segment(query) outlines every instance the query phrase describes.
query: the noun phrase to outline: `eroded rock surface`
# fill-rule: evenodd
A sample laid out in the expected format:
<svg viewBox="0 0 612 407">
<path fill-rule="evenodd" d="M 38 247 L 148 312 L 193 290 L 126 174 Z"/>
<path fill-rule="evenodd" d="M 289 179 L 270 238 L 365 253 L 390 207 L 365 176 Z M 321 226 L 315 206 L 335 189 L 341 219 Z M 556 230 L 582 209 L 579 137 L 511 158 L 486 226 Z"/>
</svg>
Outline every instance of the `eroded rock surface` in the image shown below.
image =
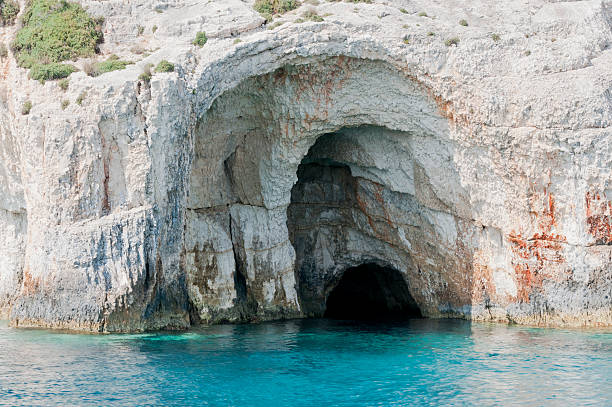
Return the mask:
<svg viewBox="0 0 612 407">
<path fill-rule="evenodd" d="M 139 331 L 227 321 L 250 321 L 324 315 L 327 298 L 348 268 L 371 264 L 399 271 L 424 317 L 452 317 L 553 326 L 611 326 L 612 313 L 612 4 L 599 1 L 561 2 L 375 1 L 371 4 L 320 1 L 318 6 L 305 5 L 277 19 L 285 24 L 271 28 L 247 1 L 82 1 L 93 15 L 105 15 L 103 53 L 139 61 L 125 69 L 93 78 L 75 72 L 65 93 L 52 81 L 43 84 L 30 80 L 11 55 L 0 60 L 0 310 L 16 326 L 38 326 L 96 331 Z M 137 79 L 144 66 L 165 59 L 175 63 L 175 72 L 155 74 L 149 83 Z M 311 7 L 324 17 L 324 22 L 294 22 Z M 202 48 L 190 44 L 197 31 L 206 31 L 210 41 Z M 0 40 L 8 45 L 16 28 L 0 26 Z M 26 99 L 34 105 L 27 116 L 20 113 Z M 61 100 L 84 98 L 62 110 Z M 149 50 L 149 55 L 134 54 L 136 45 Z M 458 45 L 444 44 L 457 37 Z"/>
</svg>

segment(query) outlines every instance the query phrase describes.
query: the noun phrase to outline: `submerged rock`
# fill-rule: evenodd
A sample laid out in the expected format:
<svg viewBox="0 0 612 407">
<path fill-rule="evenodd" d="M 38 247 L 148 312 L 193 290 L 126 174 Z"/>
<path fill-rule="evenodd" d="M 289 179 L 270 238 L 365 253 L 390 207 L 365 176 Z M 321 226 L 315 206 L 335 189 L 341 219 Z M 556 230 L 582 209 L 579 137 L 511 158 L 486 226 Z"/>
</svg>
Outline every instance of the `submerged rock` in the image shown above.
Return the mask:
<svg viewBox="0 0 612 407">
<path fill-rule="evenodd" d="M 612 7 L 601 1 L 516 3 L 450 1 L 323 2 L 289 11 L 268 24 L 246 1 L 189 2 L 81 1 L 90 14 L 105 17 L 100 59 L 113 53 L 136 64 L 95 77 L 73 72 L 66 91 L 53 81 L 33 82 L 10 55 L 0 60 L 0 310 L 16 326 L 37 326 L 107 332 L 186 328 L 193 324 L 324 315 L 328 298 L 347 270 L 367 263 L 400 272 L 421 315 L 559 326 L 611 326 L 612 318 Z M 173 65 L 173 72 L 156 72 L 147 66 L 165 60 Z M 0 38 L 8 45 L 17 28 L 0 26 Z M 205 32 L 208 39 L 202 46 L 192 44 L 197 32 Z M 318 18 L 301 17 L 313 7 Z M 28 114 L 21 114 L 25 101 L 32 103 Z"/>
</svg>

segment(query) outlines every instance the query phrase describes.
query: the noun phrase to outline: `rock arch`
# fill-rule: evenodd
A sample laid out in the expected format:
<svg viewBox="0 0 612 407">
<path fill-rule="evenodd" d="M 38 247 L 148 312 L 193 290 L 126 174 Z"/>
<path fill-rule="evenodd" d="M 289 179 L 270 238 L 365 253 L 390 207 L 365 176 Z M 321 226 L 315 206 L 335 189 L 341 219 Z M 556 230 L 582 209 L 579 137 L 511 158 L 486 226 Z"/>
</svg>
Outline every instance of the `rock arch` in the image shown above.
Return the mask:
<svg viewBox="0 0 612 407">
<path fill-rule="evenodd" d="M 453 163 L 454 145 L 450 138 L 449 123 L 425 88 L 386 62 L 337 57 L 305 59 L 267 74 L 250 78 L 219 97 L 199 122 L 194 139 L 193 161 L 186 209 L 185 260 L 188 288 L 196 319 L 202 321 L 265 319 L 303 315 L 321 315 L 315 304 L 325 304 L 325 299 L 307 293 L 324 290 L 338 271 L 376 258 L 405 273 L 413 281 L 413 295 L 425 315 L 438 316 L 462 312 L 471 302 L 471 265 L 465 255 L 466 247 L 458 243 L 462 234 L 470 233 L 470 204 Z M 341 163 L 353 176 L 351 181 L 351 226 L 333 241 L 325 240 L 326 228 L 316 227 L 317 238 L 304 245 L 298 242 L 295 219 L 286 219 L 297 207 L 291 206 L 294 187 L 304 159 L 312 164 L 317 161 Z M 304 252 L 317 245 L 321 248 L 304 257 Z M 349 248 L 330 253 L 337 245 Z M 302 219 L 318 219 L 312 213 Z M 333 260 L 327 265 L 326 254 Z"/>
</svg>

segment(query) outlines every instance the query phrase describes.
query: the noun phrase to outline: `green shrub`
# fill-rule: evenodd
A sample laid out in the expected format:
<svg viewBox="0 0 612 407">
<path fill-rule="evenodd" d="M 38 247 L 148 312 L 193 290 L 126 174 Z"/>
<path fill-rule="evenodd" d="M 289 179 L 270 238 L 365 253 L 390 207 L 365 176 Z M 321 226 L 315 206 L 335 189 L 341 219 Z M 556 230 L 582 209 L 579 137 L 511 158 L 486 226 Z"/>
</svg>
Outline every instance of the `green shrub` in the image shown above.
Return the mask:
<svg viewBox="0 0 612 407">
<path fill-rule="evenodd" d="M 153 34 L 154 33 L 157 31 L 158 27 L 157 25 L 153 25 L 151 30 Z"/>
<path fill-rule="evenodd" d="M 126 66 L 132 64 L 132 62 L 116 59 L 111 56 L 105 61 L 99 62 L 94 64 L 92 69 L 89 75 L 94 77 L 101 75 L 101 74 L 118 70 L 122 70 L 126 68 Z"/>
<path fill-rule="evenodd" d="M 68 107 L 70 103 L 69 100 L 64 100 L 61 102 L 61 106 L 62 110 L 64 110 Z"/>
<path fill-rule="evenodd" d="M 38 72 L 45 71 L 49 73 L 58 72 L 62 75 L 49 75 L 57 78 L 67 76 L 67 71 L 71 72 L 75 69 L 66 65 L 60 66 L 59 62 L 92 56 L 96 53 L 97 44 L 102 41 L 101 25 L 102 20 L 91 18 L 79 4 L 61 0 L 31 0 L 22 18 L 23 26 L 18 32 L 12 46 L 15 52 L 19 66 L 26 68 L 38 67 Z M 51 65 L 46 68 L 40 68 L 47 65 Z M 31 75 L 32 77 L 41 75 Z"/>
<path fill-rule="evenodd" d="M 62 80 L 58 81 L 58 86 L 64 91 L 66 91 L 68 89 L 69 85 L 69 80 L 67 79 L 60 79 Z"/>
<path fill-rule="evenodd" d="M 30 69 L 29 76 L 31 79 L 38 80 L 43 83 L 47 80 L 52 80 L 65 78 L 77 70 L 74 66 L 66 64 L 58 63 L 49 63 L 47 64 L 36 64 L 31 66 Z"/>
<path fill-rule="evenodd" d="M 0 58 L 6 58 L 8 55 L 8 50 L 5 44 L 4 43 L 0 43 Z"/>
<path fill-rule="evenodd" d="M 21 110 L 22 115 L 28 115 L 30 112 L 32 108 L 32 102 L 28 100 L 29 101 L 24 102 L 23 106 L 22 107 L 22 112 Z"/>
<path fill-rule="evenodd" d="M 157 72 L 173 72 L 175 67 L 173 66 L 175 65 L 166 60 L 161 60 L 154 70 Z"/>
<path fill-rule="evenodd" d="M 297 8 L 301 4 L 296 0 L 256 0 L 254 5 L 254 9 L 263 15 L 267 15 L 282 14 Z"/>
<path fill-rule="evenodd" d="M 445 42 L 445 45 L 448 46 L 454 45 L 458 45 L 460 41 L 458 37 L 454 37 L 449 39 L 448 38 Z"/>
<path fill-rule="evenodd" d="M 421 17 L 428 17 L 427 13 L 423 11 L 422 11 L 418 13 L 418 16 Z"/>
<path fill-rule="evenodd" d="M 133 63 L 129 61 L 119 60 L 108 60 L 106 61 L 100 62 L 98 65 L 98 70 L 100 74 L 113 71 L 125 69 L 127 65 L 129 65 Z"/>
<path fill-rule="evenodd" d="M 108 57 L 106 61 L 96 62 L 90 60 L 83 63 L 83 70 L 88 76 L 95 77 L 108 72 L 125 69 L 127 65 L 134 63 L 129 61 L 120 60 L 118 56 L 113 54 Z"/>
<path fill-rule="evenodd" d="M 405 8 L 401 8 L 398 10 L 402 13 L 407 14 L 408 12 Z"/>
<path fill-rule="evenodd" d="M 491 35 L 492 40 L 496 42 L 500 41 L 501 37 L 497 34 L 495 33 Z"/>
<path fill-rule="evenodd" d="M 86 96 L 86 92 L 84 91 L 77 97 L 76 102 L 80 107 Z"/>
<path fill-rule="evenodd" d="M 205 32 L 198 32 L 195 37 L 195 38 L 192 43 L 194 45 L 201 47 L 205 45 L 208 39 Z"/>
<path fill-rule="evenodd" d="M 82 63 L 82 70 L 85 74 L 89 76 L 93 76 L 94 74 L 96 61 L 88 60 Z"/>
<path fill-rule="evenodd" d="M 239 43 L 243 41 L 239 38 L 236 38 L 233 43 L 236 44 L 238 44 Z"/>
<path fill-rule="evenodd" d="M 149 70 L 149 72 L 144 72 L 139 75 L 139 80 L 149 83 L 152 78 L 152 74 Z"/>
<path fill-rule="evenodd" d="M 0 0 L 0 21 L 1 25 L 12 25 L 15 21 L 20 10 L 19 4 L 13 0 Z"/>
<path fill-rule="evenodd" d="M 308 10 L 302 14 L 302 18 L 306 21 L 321 22 L 325 20 L 320 16 L 318 14 L 315 10 Z"/>
<path fill-rule="evenodd" d="M 151 69 L 153 66 L 153 64 L 149 63 L 150 64 L 146 64 L 143 68 L 143 72 L 139 75 L 139 80 L 140 80 L 147 83 L 151 81 L 152 76 Z"/>
<path fill-rule="evenodd" d="M 144 33 L 145 27 L 140 25 L 139 24 L 137 28 L 138 32 L 138 36 L 142 35 Z"/>
<path fill-rule="evenodd" d="M 468 26 L 468 24 L 467 20 L 463 19 L 462 18 L 459 22 L 460 25 L 464 26 Z"/>
</svg>

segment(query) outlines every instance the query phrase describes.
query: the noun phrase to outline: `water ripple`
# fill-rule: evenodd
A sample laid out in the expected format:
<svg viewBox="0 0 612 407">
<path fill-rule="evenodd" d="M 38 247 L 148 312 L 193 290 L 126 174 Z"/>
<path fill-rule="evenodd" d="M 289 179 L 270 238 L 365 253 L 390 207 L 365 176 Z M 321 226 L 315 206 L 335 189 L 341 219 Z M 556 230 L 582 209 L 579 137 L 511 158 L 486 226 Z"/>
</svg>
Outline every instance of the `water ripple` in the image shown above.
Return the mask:
<svg viewBox="0 0 612 407">
<path fill-rule="evenodd" d="M 83 335 L 34 330 L 15 330 L 0 321 L 0 405 L 165 405 L 258 406 L 454 406 L 585 405 L 612 406 L 612 333 L 604 331 L 578 331 L 542 329 L 452 321 L 415 320 L 404 323 L 364 324 L 324 320 L 311 320 L 253 325 L 233 325 L 209 327 L 183 333 L 157 333 L 134 335 Z"/>
</svg>

